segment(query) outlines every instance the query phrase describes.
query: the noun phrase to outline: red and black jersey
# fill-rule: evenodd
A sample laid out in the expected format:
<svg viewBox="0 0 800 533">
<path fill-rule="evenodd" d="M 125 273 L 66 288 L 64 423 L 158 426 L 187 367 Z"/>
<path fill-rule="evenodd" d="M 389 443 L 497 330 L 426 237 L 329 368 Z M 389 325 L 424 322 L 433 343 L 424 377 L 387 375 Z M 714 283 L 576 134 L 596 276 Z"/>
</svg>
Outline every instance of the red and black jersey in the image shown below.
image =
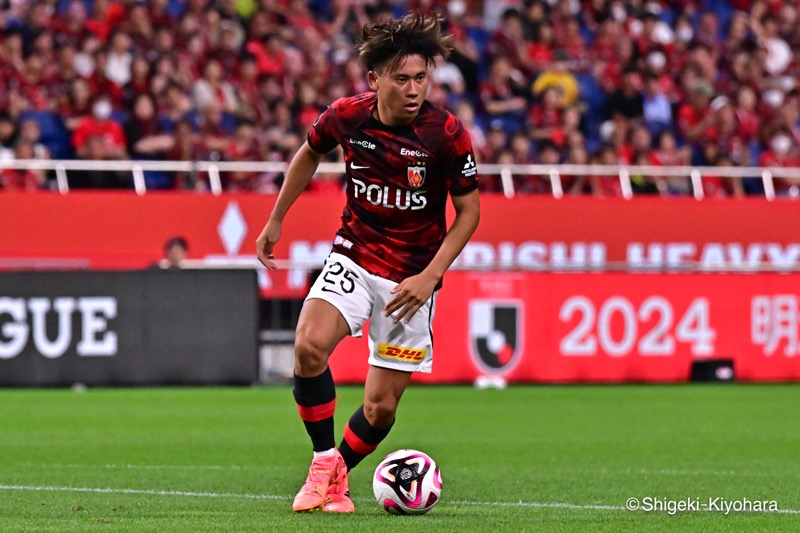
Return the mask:
<svg viewBox="0 0 800 533">
<path fill-rule="evenodd" d="M 342 216 L 342 225 L 337 233 L 333 250 L 350 258 L 366 270 L 378 276 L 398 282 L 423 270 L 435 256 L 446 234 L 445 208 L 448 194 L 455 196 L 466 194 L 478 188 L 477 168 L 469 134 L 458 119 L 448 112 L 425 100 L 413 122 L 406 126 L 387 126 L 372 116 L 378 100 L 376 93 L 365 93 L 352 97 L 339 99 L 323 112 L 308 132 L 308 144 L 315 152 L 326 153 L 339 145 L 343 146 L 347 182 L 346 191 L 347 203 Z"/>
</svg>

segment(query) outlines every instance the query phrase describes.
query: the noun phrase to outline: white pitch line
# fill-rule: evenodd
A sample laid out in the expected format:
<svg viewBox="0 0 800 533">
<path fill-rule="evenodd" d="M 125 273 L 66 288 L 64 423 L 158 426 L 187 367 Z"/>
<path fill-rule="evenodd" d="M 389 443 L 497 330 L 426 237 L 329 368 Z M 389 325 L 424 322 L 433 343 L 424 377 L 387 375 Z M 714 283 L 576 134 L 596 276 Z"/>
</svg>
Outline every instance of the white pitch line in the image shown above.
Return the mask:
<svg viewBox="0 0 800 533">
<path fill-rule="evenodd" d="M 212 498 L 224 498 L 262 500 L 291 500 L 290 496 L 263 494 L 245 494 L 166 490 L 96 488 L 86 487 L 41 486 L 21 485 L 0 485 L 0 490 L 10 491 L 71 492 L 113 494 L 131 494 Z M 456 505 L 528 508 L 554 508 L 580 510 L 627 510 L 624 506 L 606 505 L 585 505 L 560 502 L 491 502 L 469 501 L 448 501 L 449 505 Z M 776 511 L 753 511 L 748 513 L 763 514 L 800 514 L 800 510 L 790 509 L 780 509 Z M 366 498 L 354 498 L 355 501 L 370 502 L 374 500 Z"/>
</svg>

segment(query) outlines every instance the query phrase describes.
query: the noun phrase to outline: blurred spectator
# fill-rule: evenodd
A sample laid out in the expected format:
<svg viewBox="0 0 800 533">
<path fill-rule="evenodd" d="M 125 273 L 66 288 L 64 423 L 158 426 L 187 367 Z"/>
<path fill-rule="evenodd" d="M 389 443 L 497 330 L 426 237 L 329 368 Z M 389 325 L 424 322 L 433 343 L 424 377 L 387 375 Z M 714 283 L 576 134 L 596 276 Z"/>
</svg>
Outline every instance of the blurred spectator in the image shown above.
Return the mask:
<svg viewBox="0 0 800 533">
<path fill-rule="evenodd" d="M 163 156 L 168 160 L 185 161 L 193 161 L 204 160 L 208 158 L 208 153 L 204 145 L 193 131 L 191 124 L 187 121 L 181 120 L 174 124 L 172 145 Z M 207 176 L 193 172 L 182 172 L 175 172 L 173 180 L 174 188 L 178 189 L 201 190 L 206 190 Z"/>
<path fill-rule="evenodd" d="M 494 120 L 489 124 L 489 128 L 486 135 L 486 151 L 480 156 L 484 162 L 494 163 L 498 162 L 500 153 L 507 149 L 508 136 L 502 122 L 498 120 Z"/>
<path fill-rule="evenodd" d="M 225 159 L 233 161 L 260 161 L 265 158 L 253 124 L 249 122 L 244 121 L 237 125 L 232 138 L 224 150 Z M 236 171 L 226 173 L 226 189 L 233 191 L 259 191 L 258 173 L 254 172 Z"/>
<path fill-rule="evenodd" d="M 318 102 L 318 97 L 319 91 L 312 83 L 302 81 L 298 84 L 297 97 L 297 105 L 293 112 L 296 123 L 296 128 L 301 134 L 305 135 L 311 126 L 326 108 Z"/>
<path fill-rule="evenodd" d="M 93 189 L 100 188 L 107 189 L 130 188 L 131 184 L 130 174 L 102 168 L 93 170 L 72 170 L 68 172 L 68 182 L 71 189 Z M 86 137 L 81 151 L 83 155 L 82 158 L 89 161 L 100 161 L 116 159 L 109 151 L 109 144 L 103 134 L 89 133 Z"/>
<path fill-rule="evenodd" d="M 608 175 L 604 174 L 600 174 L 590 176 L 591 195 L 605 197 L 622 197 L 622 189 L 619 176 L 615 174 Z M 590 160 L 590 164 L 598 165 L 613 166 L 619 165 L 616 153 L 613 147 L 607 144 L 603 144 L 597 149 Z"/>
<path fill-rule="evenodd" d="M 235 78 L 232 82 L 233 89 L 237 100 L 237 113 L 239 116 L 255 122 L 262 118 L 260 114 L 259 89 L 258 78 L 258 66 L 254 56 L 245 52 L 239 58 L 238 65 Z M 269 116 L 263 116 L 265 123 Z"/>
<path fill-rule="evenodd" d="M 690 88 L 689 101 L 681 105 L 677 114 L 677 124 L 682 137 L 691 142 L 698 141 L 704 138 L 713 138 L 714 134 L 713 128 L 715 120 L 714 114 L 715 110 L 710 107 L 711 98 L 714 93 L 711 83 L 702 78 L 696 80 Z"/>
<path fill-rule="evenodd" d="M 745 166 L 749 164 L 749 153 L 747 147 L 747 140 L 744 133 L 741 129 L 735 107 L 725 96 L 718 96 L 712 103 L 712 107 L 716 109 L 715 115 L 714 136 L 713 140 L 708 142 L 713 142 L 718 146 L 720 151 L 725 153 L 734 161 L 738 164 Z"/>
<path fill-rule="evenodd" d="M 16 141 L 17 133 L 14 122 L 10 115 L 6 112 L 0 110 L 0 161 L 14 159 L 13 148 Z"/>
<path fill-rule="evenodd" d="M 760 118 L 756 110 L 757 100 L 755 92 L 748 86 L 742 86 L 737 91 L 736 96 L 735 109 L 739 127 L 739 132 L 745 141 L 749 143 L 757 139 L 761 124 Z"/>
<path fill-rule="evenodd" d="M 187 257 L 189 248 L 186 239 L 181 236 L 170 237 L 165 243 L 163 251 L 164 257 L 157 264 L 158 267 L 164 269 L 181 269 L 184 261 Z"/>
<path fill-rule="evenodd" d="M 126 15 L 124 5 L 120 2 L 114 2 L 107 0 L 92 0 L 90 9 L 91 17 L 84 23 L 87 30 L 95 34 L 102 42 L 106 42 L 110 34 L 124 19 Z"/>
<path fill-rule="evenodd" d="M 510 61 L 512 67 L 522 71 L 526 71 L 529 63 L 527 55 L 528 50 L 523 27 L 523 18 L 516 9 L 510 8 L 505 11 L 498 27 L 491 37 L 487 46 L 487 51 L 490 59 L 504 58 Z"/>
<path fill-rule="evenodd" d="M 44 171 L 31 169 L 17 168 L 19 169 L 7 168 L 0 171 L 0 191 L 5 191 L 9 192 L 14 191 L 26 192 L 40 190 L 44 189 L 46 180 Z M 18 160 L 35 159 L 34 143 L 21 138 L 16 143 L 13 154 L 13 158 Z"/>
<path fill-rule="evenodd" d="M 779 127 L 772 134 L 768 140 L 768 147 L 761 155 L 759 162 L 759 166 L 770 167 L 793 167 L 800 166 L 800 158 L 798 153 L 797 146 L 787 130 Z M 795 197 L 800 196 L 800 180 L 784 178 L 774 178 L 774 186 L 776 194 L 782 196 L 790 196 Z"/>
<path fill-rule="evenodd" d="M 58 95 L 62 94 L 68 90 L 70 83 L 77 79 L 80 75 L 77 70 L 76 66 L 77 50 L 70 42 L 59 46 L 55 63 L 56 75 L 58 86 L 56 97 L 56 104 L 58 101 Z"/>
<path fill-rule="evenodd" d="M 641 92 L 641 79 L 639 71 L 636 67 L 631 66 L 625 69 L 620 87 L 613 91 L 608 97 L 606 105 L 607 118 L 613 121 L 618 129 L 628 129 L 632 120 L 640 119 L 643 115 L 644 109 L 644 99 Z"/>
<path fill-rule="evenodd" d="M 732 178 L 713 175 L 703 175 L 702 180 L 703 190 L 705 197 L 712 198 L 718 198 L 735 197 L 740 198 L 745 196 L 745 192 L 742 178 L 738 177 Z M 733 162 L 727 154 L 723 153 L 718 153 L 714 159 L 707 162 L 712 166 L 722 168 L 735 166 Z"/>
<path fill-rule="evenodd" d="M 87 14 L 86 3 L 82 0 L 71 0 L 69 3 L 64 15 L 55 19 L 53 26 L 53 32 L 55 37 L 55 41 L 59 46 L 70 45 L 76 49 L 80 48 L 81 43 L 84 39 L 89 30 L 86 27 Z"/>
<path fill-rule="evenodd" d="M 197 109 L 203 110 L 213 103 L 215 104 L 226 113 L 235 113 L 237 109 L 237 102 L 233 86 L 225 79 L 224 74 L 225 74 L 219 61 L 212 59 L 205 64 L 202 78 L 196 81 L 192 89 L 192 96 L 194 104 Z"/>
<path fill-rule="evenodd" d="M 556 47 L 555 42 L 555 38 L 552 25 L 548 22 L 543 20 L 536 25 L 532 27 L 532 35 L 527 49 L 528 65 L 531 71 L 538 73 L 549 65 L 553 59 L 553 52 Z M 536 6 L 536 11 L 545 4 L 539 2 L 535 2 L 531 5 Z"/>
<path fill-rule="evenodd" d="M 91 159 L 88 152 L 97 153 L 102 153 L 102 159 L 120 159 L 126 157 L 126 144 L 125 137 L 122 127 L 116 122 L 111 120 L 112 108 L 110 100 L 107 96 L 100 96 L 92 103 L 92 114 L 80 120 L 72 135 L 72 144 L 78 156 L 84 159 Z M 104 145 L 101 152 L 97 147 L 88 148 L 89 140 L 92 136 L 95 140 L 99 139 Z"/>
<path fill-rule="evenodd" d="M 576 195 L 584 194 L 589 192 L 589 178 L 584 174 L 575 176 L 567 175 L 561 175 L 562 185 L 562 189 L 565 194 Z M 563 163 L 573 165 L 589 165 L 589 156 L 588 152 L 583 144 L 577 144 L 570 147 L 566 159 Z"/>
<path fill-rule="evenodd" d="M 292 112 L 287 103 L 283 102 L 277 102 L 271 110 L 272 116 L 271 126 L 266 130 L 266 138 L 267 144 L 277 151 L 287 154 L 292 153 L 299 148 L 302 143 L 301 136 L 297 134 L 294 125 Z"/>
<path fill-rule="evenodd" d="M 549 173 L 545 175 L 528 175 L 516 176 L 515 188 L 519 194 L 551 194 L 551 185 Z M 542 165 L 558 165 L 560 162 L 560 154 L 556 147 L 551 143 L 539 143 L 538 150 L 538 158 L 535 162 Z M 512 156 L 515 162 L 520 160 L 525 154 L 521 149 L 516 149 L 512 141 Z M 518 144 L 524 137 L 520 136 L 515 136 Z"/>
<path fill-rule="evenodd" d="M 20 122 L 17 143 L 21 142 L 29 144 L 32 156 L 31 159 L 50 159 L 50 154 L 48 149 L 41 141 L 41 128 L 38 122 L 34 119 L 26 119 Z"/>
<path fill-rule="evenodd" d="M 578 97 L 579 93 L 578 83 L 575 77 L 569 70 L 567 64 L 569 57 L 566 51 L 560 49 L 553 52 L 553 60 L 550 64 L 536 79 L 532 87 L 533 94 L 538 96 L 545 90 L 550 87 L 556 88 L 560 97 L 559 101 L 561 106 L 565 107 L 573 105 Z"/>
<path fill-rule="evenodd" d="M 128 109 L 133 109 L 137 96 L 148 94 L 151 92 L 151 79 L 156 78 L 151 71 L 151 64 L 144 56 L 138 55 L 132 57 L 130 67 L 130 78 L 123 88 L 123 100 L 124 106 Z M 152 91 L 157 94 L 166 87 L 162 87 L 159 91 Z"/>
<path fill-rule="evenodd" d="M 122 31 L 115 31 L 109 38 L 108 51 L 106 56 L 105 69 L 105 74 L 106 78 L 119 87 L 125 86 L 131 79 L 131 66 L 133 59 L 133 55 L 131 51 L 132 42 L 128 34 Z"/>
<path fill-rule="evenodd" d="M 92 104 L 90 87 L 86 80 L 82 78 L 75 78 L 69 85 L 66 92 L 61 95 L 57 108 L 61 116 L 65 118 L 64 124 L 68 130 L 74 131 L 80 122 L 91 115 L 92 111 Z"/>
<path fill-rule="evenodd" d="M 234 120 L 232 116 L 224 112 L 223 108 L 215 99 L 207 103 L 199 112 L 195 111 L 189 113 L 187 117 L 209 151 L 211 157 L 217 160 L 221 157 L 221 152 L 223 152 L 228 142 L 228 136 L 232 134 L 235 126 Z"/>
<path fill-rule="evenodd" d="M 154 39 L 155 31 L 146 2 L 137 2 L 129 7 L 127 20 L 122 24 L 122 28 L 126 33 L 131 41 L 131 50 L 137 54 L 142 54 L 150 48 Z"/>
<path fill-rule="evenodd" d="M 157 159 L 173 145 L 173 139 L 171 135 L 162 133 L 156 115 L 153 101 L 149 94 L 141 94 L 134 99 L 132 116 L 126 121 L 123 129 L 128 153 L 133 159 Z"/>
<path fill-rule="evenodd" d="M 649 164 L 657 166 L 689 166 L 691 158 L 691 151 L 687 148 L 678 148 L 673 134 L 668 129 L 661 132 L 657 138 L 655 149 L 649 157 Z M 691 185 L 687 176 L 657 176 L 653 178 L 659 192 L 664 196 L 681 195 L 686 195 L 691 194 Z"/>
<path fill-rule="evenodd" d="M 19 111 L 40 110 L 52 110 L 54 99 L 54 77 L 46 75 L 46 64 L 44 58 L 38 54 L 32 53 L 25 59 L 22 71 L 14 78 L 9 81 L 9 88 L 12 94 L 16 99 L 16 106 Z"/>
<path fill-rule="evenodd" d="M 661 89 L 658 76 L 649 72 L 645 77 L 642 106 L 643 118 L 646 124 L 654 134 L 672 126 L 672 107 L 665 93 Z"/>
<path fill-rule="evenodd" d="M 182 91 L 180 87 L 174 84 L 169 84 L 160 94 L 158 109 L 158 117 L 160 128 L 164 131 L 172 131 L 178 122 L 185 120 L 188 115 L 193 109 L 190 98 Z"/>
<path fill-rule="evenodd" d="M 525 113 L 528 103 L 525 96 L 525 79 L 521 72 L 515 69 L 510 61 L 503 57 L 498 57 L 491 62 L 489 75 L 487 80 L 481 84 L 480 97 L 484 111 L 490 120 L 499 120 L 510 131 L 519 129 L 523 124 Z"/>
<path fill-rule="evenodd" d="M 657 185 L 657 178 L 651 176 L 632 172 L 630 176 L 632 195 L 646 195 L 657 194 L 660 192 Z M 645 166 L 651 164 L 650 153 L 646 151 L 641 151 L 635 153 L 632 157 L 632 164 L 638 166 Z"/>
</svg>

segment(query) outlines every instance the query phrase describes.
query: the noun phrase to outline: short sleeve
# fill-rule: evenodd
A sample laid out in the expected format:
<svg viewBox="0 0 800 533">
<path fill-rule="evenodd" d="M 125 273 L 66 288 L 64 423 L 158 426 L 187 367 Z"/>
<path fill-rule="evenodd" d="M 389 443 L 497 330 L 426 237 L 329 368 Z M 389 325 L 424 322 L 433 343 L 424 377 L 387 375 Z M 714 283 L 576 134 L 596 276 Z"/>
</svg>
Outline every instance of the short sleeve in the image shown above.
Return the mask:
<svg viewBox="0 0 800 533">
<path fill-rule="evenodd" d="M 324 111 L 320 115 L 312 125 L 307 136 L 308 145 L 317 153 L 326 153 L 332 150 L 339 144 L 336 111 L 335 104 L 330 106 Z"/>
<path fill-rule="evenodd" d="M 449 193 L 453 196 L 466 194 L 478 188 L 478 176 L 476 160 L 470 135 L 461 122 L 452 115 L 449 115 L 445 125 L 445 136 L 442 148 L 442 152 L 445 169 L 445 176 L 447 181 Z"/>
</svg>

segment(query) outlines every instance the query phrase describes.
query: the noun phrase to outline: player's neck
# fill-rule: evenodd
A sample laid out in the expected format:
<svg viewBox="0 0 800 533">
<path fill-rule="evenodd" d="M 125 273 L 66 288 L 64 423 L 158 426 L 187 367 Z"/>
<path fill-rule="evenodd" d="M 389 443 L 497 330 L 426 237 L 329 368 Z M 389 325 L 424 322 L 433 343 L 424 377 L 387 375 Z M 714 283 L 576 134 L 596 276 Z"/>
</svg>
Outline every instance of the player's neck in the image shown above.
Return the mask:
<svg viewBox="0 0 800 533">
<path fill-rule="evenodd" d="M 388 109 L 383 109 L 379 101 L 373 110 L 373 118 L 385 126 L 394 127 L 401 127 L 411 125 L 418 115 L 418 113 L 409 119 L 400 118 L 392 115 Z"/>
</svg>

